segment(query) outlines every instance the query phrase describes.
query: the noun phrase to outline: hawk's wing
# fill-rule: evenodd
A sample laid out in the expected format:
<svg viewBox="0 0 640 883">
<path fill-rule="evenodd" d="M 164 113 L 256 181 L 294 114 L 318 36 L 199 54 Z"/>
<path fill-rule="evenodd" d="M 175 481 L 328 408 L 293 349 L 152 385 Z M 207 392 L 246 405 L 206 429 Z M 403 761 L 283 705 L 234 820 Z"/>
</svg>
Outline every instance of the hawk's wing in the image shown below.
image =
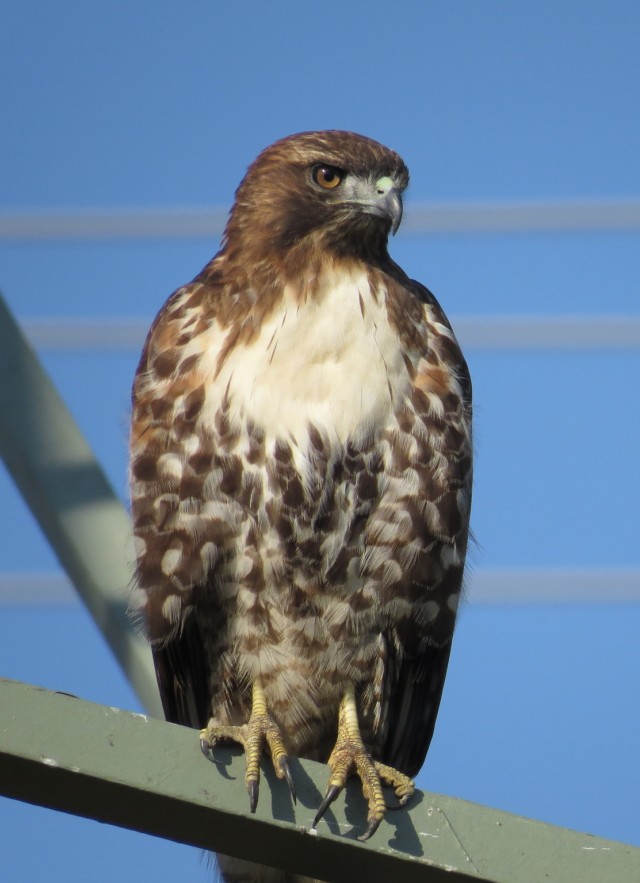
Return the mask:
<svg viewBox="0 0 640 883">
<path fill-rule="evenodd" d="M 132 514 L 138 561 L 138 587 L 132 602 L 133 610 L 143 618 L 151 645 L 161 699 L 167 721 L 199 728 L 205 726 L 211 714 L 210 668 L 207 660 L 198 617 L 192 614 L 198 588 L 206 584 L 213 559 L 204 553 L 200 518 L 193 501 L 198 483 L 205 480 L 198 458 L 206 462 L 207 454 L 201 447 L 190 453 L 189 446 L 194 436 L 194 422 L 202 396 L 196 377 L 190 369 L 189 354 L 179 348 L 186 327 L 193 329 L 204 287 L 196 281 L 175 292 L 159 313 L 148 335 L 138 368 L 133 391 L 133 411 L 131 449 Z M 194 333 L 204 330 L 200 324 Z"/>
<path fill-rule="evenodd" d="M 180 633 L 163 646 L 152 651 L 159 690 L 166 719 L 171 722 L 200 729 L 206 725 L 211 714 L 207 664 L 200 630 L 195 617 L 189 617 Z"/>
<path fill-rule="evenodd" d="M 460 562 L 450 562 L 436 586 L 425 583 L 425 592 L 437 592 L 443 607 L 429 634 L 414 620 L 399 637 L 387 641 L 387 668 L 385 672 L 385 702 L 380 728 L 385 737 L 381 753 L 382 761 L 414 777 L 422 766 L 432 738 L 446 676 L 455 621 L 456 607 L 447 609 L 446 599 L 459 597 L 462 587 L 465 555 L 468 539 L 472 481 L 472 452 L 469 434 L 472 391 L 469 373 L 450 326 L 435 297 L 425 286 L 407 277 L 398 267 L 396 280 L 410 290 L 424 305 L 429 327 L 433 327 L 435 321 L 451 335 L 442 337 L 442 365 L 455 376 L 462 397 L 446 414 L 446 426 L 440 451 L 446 459 L 446 481 L 449 492 L 439 500 L 440 536 L 457 546 Z M 434 416 L 422 405 L 418 380 L 413 397 L 414 408 L 427 433 L 442 430 L 433 426 Z M 421 493 L 426 501 L 435 497 L 430 474 L 428 469 L 421 473 Z M 425 545 L 434 538 L 425 526 Z M 444 468 L 440 459 L 438 469 Z"/>
<path fill-rule="evenodd" d="M 418 773 L 423 764 L 432 739 L 446 675 L 451 647 L 451 640 L 444 647 L 426 646 L 414 656 L 406 656 L 399 662 L 395 659 L 388 676 L 395 684 L 387 708 L 387 716 L 390 723 L 387 738 L 382 751 L 382 761 L 412 777 Z"/>
</svg>

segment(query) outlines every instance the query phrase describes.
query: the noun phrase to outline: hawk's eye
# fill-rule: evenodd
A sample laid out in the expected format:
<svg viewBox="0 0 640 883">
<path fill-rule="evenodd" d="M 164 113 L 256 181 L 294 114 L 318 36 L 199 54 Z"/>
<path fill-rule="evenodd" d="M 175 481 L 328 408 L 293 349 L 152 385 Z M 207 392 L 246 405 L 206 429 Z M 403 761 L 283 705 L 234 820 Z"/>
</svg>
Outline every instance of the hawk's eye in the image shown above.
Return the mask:
<svg viewBox="0 0 640 883">
<path fill-rule="evenodd" d="M 315 183 L 324 189 L 330 190 L 335 188 L 342 182 L 344 175 L 343 170 L 329 165 L 315 165 L 312 170 L 312 178 Z"/>
</svg>

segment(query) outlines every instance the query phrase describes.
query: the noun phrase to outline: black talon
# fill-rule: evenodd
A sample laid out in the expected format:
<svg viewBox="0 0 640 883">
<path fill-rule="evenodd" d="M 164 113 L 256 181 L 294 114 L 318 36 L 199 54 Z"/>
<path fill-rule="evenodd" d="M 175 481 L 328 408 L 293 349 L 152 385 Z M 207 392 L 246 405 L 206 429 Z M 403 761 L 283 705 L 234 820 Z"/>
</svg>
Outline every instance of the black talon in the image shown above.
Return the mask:
<svg viewBox="0 0 640 883">
<path fill-rule="evenodd" d="M 208 761 L 211 762 L 220 768 L 224 766 L 224 762 L 215 756 L 214 747 L 205 739 L 200 739 L 200 747 L 203 754 Z"/>
<path fill-rule="evenodd" d="M 212 747 L 206 739 L 202 738 L 200 740 L 200 747 L 203 754 L 210 762 L 216 763 L 214 753 Z"/>
<path fill-rule="evenodd" d="M 334 785 L 330 785 L 322 801 L 311 826 L 315 828 L 318 822 L 321 820 L 331 803 L 335 801 L 341 790 L 340 786 Z"/>
<path fill-rule="evenodd" d="M 381 820 L 375 818 L 370 820 L 366 831 L 361 835 L 357 837 L 358 841 L 364 842 L 370 838 L 377 830 L 380 824 Z"/>
<path fill-rule="evenodd" d="M 288 759 L 284 754 L 279 760 L 280 769 L 283 773 L 286 779 L 293 802 L 296 804 L 297 800 L 296 791 Z"/>
<path fill-rule="evenodd" d="M 259 783 L 254 780 L 248 783 L 247 788 L 249 794 L 250 802 L 250 810 L 252 814 L 256 812 L 259 794 Z"/>
</svg>

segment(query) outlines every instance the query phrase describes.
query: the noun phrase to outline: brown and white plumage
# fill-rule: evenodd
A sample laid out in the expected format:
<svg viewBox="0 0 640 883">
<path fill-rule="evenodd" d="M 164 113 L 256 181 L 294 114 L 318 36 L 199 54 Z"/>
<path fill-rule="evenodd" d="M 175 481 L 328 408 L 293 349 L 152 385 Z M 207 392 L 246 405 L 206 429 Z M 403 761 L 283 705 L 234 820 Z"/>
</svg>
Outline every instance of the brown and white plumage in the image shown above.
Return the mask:
<svg viewBox="0 0 640 883">
<path fill-rule="evenodd" d="M 402 271 L 387 254 L 387 234 L 399 223 L 408 170 L 396 153 L 371 140 L 350 132 L 326 131 L 291 136 L 267 148 L 250 167 L 237 192 L 220 252 L 191 283 L 174 293 L 159 313 L 147 339 L 134 384 L 131 447 L 131 496 L 138 559 L 136 600 L 152 645 L 166 718 L 198 728 L 242 726 L 252 712 L 252 684 L 261 683 L 269 710 L 291 755 L 326 760 L 336 739 L 338 712 L 346 688 L 353 687 L 363 741 L 371 756 L 411 776 L 420 769 L 431 739 L 446 671 L 464 567 L 471 496 L 471 387 L 468 370 L 448 321 L 433 294 Z"/>
</svg>

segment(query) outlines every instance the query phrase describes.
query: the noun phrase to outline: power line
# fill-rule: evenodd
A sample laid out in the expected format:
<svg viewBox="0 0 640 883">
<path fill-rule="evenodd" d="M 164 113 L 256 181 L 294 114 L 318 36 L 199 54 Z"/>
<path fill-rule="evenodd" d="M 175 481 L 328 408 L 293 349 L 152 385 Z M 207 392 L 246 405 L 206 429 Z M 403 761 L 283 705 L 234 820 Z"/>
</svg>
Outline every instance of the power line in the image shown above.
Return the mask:
<svg viewBox="0 0 640 883">
<path fill-rule="evenodd" d="M 492 316 L 453 316 L 453 326 L 464 350 L 612 350 L 640 348 L 640 315 L 567 315 L 563 316 L 541 315 L 535 316 L 496 315 Z M 25 320 L 22 325 L 31 343 L 38 349 L 71 351 L 98 352 L 120 350 L 140 352 L 150 323 L 150 319 L 94 319 L 75 317 L 62 320 L 44 318 Z"/>
<path fill-rule="evenodd" d="M 640 230 L 640 198 L 612 199 L 583 199 L 459 202 L 407 203 L 402 231 L 409 234 L 527 233 L 549 231 L 579 231 Z M 111 209 L 46 209 L 0 213 L 0 241 L 165 239 L 170 238 L 212 238 L 222 233 L 228 213 L 227 207 L 162 207 L 147 209 L 127 207 Z"/>
<path fill-rule="evenodd" d="M 513 606 L 525 604 L 574 603 L 623 603 L 640 601 L 640 568 L 479 568 L 471 571 L 466 582 L 466 594 L 469 604 L 501 604 Z M 26 572 L 0 573 L 0 607 L 25 606 L 62 606 L 76 603 L 78 596 L 69 579 L 61 572 L 30 573 Z"/>
</svg>

